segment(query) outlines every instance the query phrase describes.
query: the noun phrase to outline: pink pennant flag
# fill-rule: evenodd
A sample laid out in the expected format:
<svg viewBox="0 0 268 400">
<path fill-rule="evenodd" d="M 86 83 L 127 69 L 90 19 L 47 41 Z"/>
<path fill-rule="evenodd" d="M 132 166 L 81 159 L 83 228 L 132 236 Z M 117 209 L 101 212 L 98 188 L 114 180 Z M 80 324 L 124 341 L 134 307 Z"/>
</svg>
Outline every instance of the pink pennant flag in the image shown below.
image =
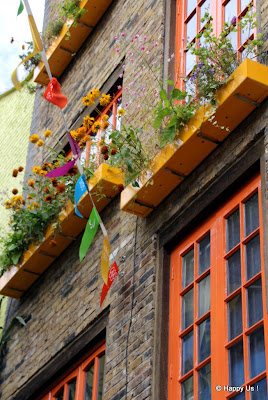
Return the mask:
<svg viewBox="0 0 268 400">
<path fill-rule="evenodd" d="M 64 175 L 68 173 L 68 172 L 74 165 L 76 161 L 75 159 L 70 161 L 64 165 L 49 172 L 45 175 L 46 177 L 53 178 L 59 177 Z"/>
<path fill-rule="evenodd" d="M 69 131 L 68 130 L 67 134 L 71 149 L 73 154 L 76 155 L 80 156 L 81 152 L 80 148 L 77 143 L 71 135 Z"/>
<path fill-rule="evenodd" d="M 56 78 L 53 77 L 51 81 L 48 85 L 46 90 L 44 94 L 44 98 L 61 109 L 65 107 L 68 101 L 66 96 L 64 96 L 61 92 L 60 85 Z"/>
<path fill-rule="evenodd" d="M 108 276 L 108 280 L 107 285 L 104 283 L 101 295 L 100 308 L 111 286 L 117 275 L 119 271 L 119 270 L 117 265 L 115 261 L 110 268 L 109 271 Z"/>
</svg>

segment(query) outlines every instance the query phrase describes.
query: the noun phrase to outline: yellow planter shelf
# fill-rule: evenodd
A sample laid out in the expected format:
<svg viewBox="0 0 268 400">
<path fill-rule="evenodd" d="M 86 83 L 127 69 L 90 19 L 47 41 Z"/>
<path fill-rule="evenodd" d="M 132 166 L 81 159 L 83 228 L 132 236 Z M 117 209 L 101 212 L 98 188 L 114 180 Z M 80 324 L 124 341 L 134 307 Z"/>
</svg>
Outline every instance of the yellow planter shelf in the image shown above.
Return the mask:
<svg viewBox="0 0 268 400">
<path fill-rule="evenodd" d="M 246 58 L 230 77 L 229 82 L 217 91 L 217 107 L 213 121 L 209 120 L 210 106 L 204 106 L 200 108 L 176 137 L 174 143 L 166 145 L 152 161 L 150 167 L 139 176 L 139 187 L 133 187 L 130 183 L 121 194 L 121 209 L 130 213 L 143 217 L 148 216 L 193 170 L 197 166 L 264 100 L 268 94 L 268 67 Z"/>
<path fill-rule="evenodd" d="M 82 219 L 75 214 L 75 206 L 69 201 L 67 205 L 62 211 L 59 216 L 60 224 L 60 231 L 54 235 L 52 223 L 49 225 L 44 235 L 43 241 L 38 244 L 31 244 L 28 249 L 24 252 L 17 266 L 11 266 L 9 270 L 4 273 L 0 280 L 0 294 L 15 298 L 19 298 L 55 260 L 76 238 L 84 229 L 88 219 Z M 110 167 L 106 164 L 102 164 L 95 172 L 94 176 L 88 182 L 90 191 L 94 202 L 98 211 L 101 212 L 119 192 L 117 186 L 124 183 L 122 173 L 118 169 Z M 84 193 L 78 204 L 78 209 L 84 217 L 88 218 L 92 209 L 92 204 L 88 193 Z M 51 247 L 49 243 L 52 238 L 58 243 L 55 247 Z"/>
<path fill-rule="evenodd" d="M 80 4 L 80 8 L 84 8 L 86 11 L 79 21 L 75 22 L 72 20 L 67 21 L 64 25 L 58 37 L 53 42 L 46 53 L 52 74 L 54 77 L 59 78 L 65 69 L 73 59 L 73 54 L 77 53 L 81 46 L 90 34 L 113 0 L 82 0 Z M 34 81 L 39 84 L 47 86 L 49 79 L 43 61 L 35 68 L 34 75 Z"/>
</svg>

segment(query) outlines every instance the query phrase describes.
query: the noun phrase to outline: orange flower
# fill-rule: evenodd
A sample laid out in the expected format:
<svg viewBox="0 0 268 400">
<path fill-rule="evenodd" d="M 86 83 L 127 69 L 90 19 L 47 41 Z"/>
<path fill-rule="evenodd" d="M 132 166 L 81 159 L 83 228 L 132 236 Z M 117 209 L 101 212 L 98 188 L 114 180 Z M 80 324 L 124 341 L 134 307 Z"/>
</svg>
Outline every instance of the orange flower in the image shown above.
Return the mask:
<svg viewBox="0 0 268 400">
<path fill-rule="evenodd" d="M 39 136 L 35 134 L 31 135 L 30 139 L 31 143 L 37 143 L 39 140 Z"/>
<path fill-rule="evenodd" d="M 114 147 L 111 151 L 111 155 L 115 155 L 117 153 L 117 149 L 115 148 Z"/>
<path fill-rule="evenodd" d="M 46 130 L 44 133 L 44 135 L 46 138 L 50 136 L 51 134 L 51 130 Z"/>
<path fill-rule="evenodd" d="M 15 187 L 12 191 L 12 192 L 15 196 L 18 192 L 18 191 Z"/>
<path fill-rule="evenodd" d="M 59 193 L 63 193 L 65 191 L 66 187 L 64 183 L 59 183 L 57 187 L 57 192 Z"/>
<path fill-rule="evenodd" d="M 57 187 L 58 183 L 56 179 L 55 178 L 51 178 L 51 183 L 53 187 Z"/>
<path fill-rule="evenodd" d="M 32 179 L 31 179 L 27 182 L 28 186 L 33 187 L 35 183 L 36 182 Z"/>
<path fill-rule="evenodd" d="M 24 170 L 24 167 L 20 166 L 19 165 L 18 171 L 21 172 Z"/>
<path fill-rule="evenodd" d="M 78 171 L 78 169 L 76 165 L 75 165 L 68 171 L 67 175 L 72 176 L 76 175 Z"/>
<path fill-rule="evenodd" d="M 14 169 L 12 175 L 13 177 L 17 177 L 18 173 L 18 170 L 16 169 Z"/>
<path fill-rule="evenodd" d="M 108 151 L 108 147 L 104 145 L 105 146 L 100 147 L 102 148 L 100 149 L 102 154 L 106 154 Z"/>
<path fill-rule="evenodd" d="M 108 160 L 109 159 L 109 155 L 108 154 L 104 154 L 103 158 L 105 159 L 103 160 Z"/>
<path fill-rule="evenodd" d="M 46 186 L 44 189 L 44 192 L 48 194 L 49 192 L 50 194 L 50 190 L 49 187 Z"/>
<path fill-rule="evenodd" d="M 40 139 L 37 143 L 38 148 L 39 147 L 42 147 L 44 145 L 44 141 Z"/>
<path fill-rule="evenodd" d="M 51 195 L 47 195 L 44 200 L 44 201 L 48 203 L 52 202 L 53 198 Z"/>
</svg>

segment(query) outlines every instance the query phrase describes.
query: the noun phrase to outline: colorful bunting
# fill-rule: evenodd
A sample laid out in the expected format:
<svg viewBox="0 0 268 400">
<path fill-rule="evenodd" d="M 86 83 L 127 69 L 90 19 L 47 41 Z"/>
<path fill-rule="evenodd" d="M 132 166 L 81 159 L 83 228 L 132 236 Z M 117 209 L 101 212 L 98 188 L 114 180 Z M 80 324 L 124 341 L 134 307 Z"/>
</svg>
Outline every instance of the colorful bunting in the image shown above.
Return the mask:
<svg viewBox="0 0 268 400">
<path fill-rule="evenodd" d="M 62 176 L 66 174 L 74 165 L 76 161 L 76 159 L 75 159 L 73 160 L 72 160 L 60 167 L 48 172 L 46 175 L 46 177 L 50 178 L 54 178 Z"/>
<path fill-rule="evenodd" d="M 80 176 L 76 183 L 75 188 L 75 212 L 79 217 L 84 218 L 78 210 L 77 205 L 80 199 L 87 190 L 86 186 L 82 177 L 83 176 Z"/>
<path fill-rule="evenodd" d="M 65 107 L 68 101 L 66 96 L 64 96 L 61 92 L 59 83 L 55 77 L 53 77 L 51 81 L 50 81 L 44 94 L 44 98 L 48 101 L 62 109 Z"/>
<path fill-rule="evenodd" d="M 117 275 L 119 271 L 119 270 L 117 265 L 115 261 L 110 268 L 109 271 L 108 275 L 108 279 L 107 286 L 104 282 L 101 295 L 100 306 L 101 307 L 104 300 L 111 286 Z"/>
<path fill-rule="evenodd" d="M 24 4 L 23 6 L 22 0 L 20 0 L 20 4 L 17 12 L 17 16 L 21 14 L 22 13 L 24 9 Z"/>
<path fill-rule="evenodd" d="M 94 206 L 91 213 L 87 224 L 85 230 L 80 246 L 79 253 L 80 261 L 82 261 L 85 256 L 87 251 L 91 244 L 94 238 L 98 228 L 99 224 L 99 218 L 98 213 L 95 207 Z"/>
<path fill-rule="evenodd" d="M 105 284 L 107 284 L 108 280 L 109 263 L 110 251 L 110 244 L 108 235 L 107 234 L 104 238 L 102 254 L 101 259 L 101 271 L 103 279 Z"/>
<path fill-rule="evenodd" d="M 79 148 L 78 144 L 71 135 L 69 131 L 67 131 L 67 134 L 71 149 L 74 155 L 80 156 L 81 152 L 80 147 Z"/>
</svg>

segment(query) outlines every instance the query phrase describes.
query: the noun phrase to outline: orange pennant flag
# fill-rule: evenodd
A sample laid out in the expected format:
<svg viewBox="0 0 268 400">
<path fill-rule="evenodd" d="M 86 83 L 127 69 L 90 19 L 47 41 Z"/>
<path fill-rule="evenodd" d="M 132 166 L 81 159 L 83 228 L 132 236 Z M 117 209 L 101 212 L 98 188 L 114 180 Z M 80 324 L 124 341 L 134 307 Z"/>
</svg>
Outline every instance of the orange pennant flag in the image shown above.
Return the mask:
<svg viewBox="0 0 268 400">
<path fill-rule="evenodd" d="M 109 262 L 110 252 L 110 245 L 109 238 L 110 237 L 106 236 L 104 238 L 102 254 L 101 259 L 101 273 L 105 284 L 107 285 L 108 281 Z"/>
</svg>

